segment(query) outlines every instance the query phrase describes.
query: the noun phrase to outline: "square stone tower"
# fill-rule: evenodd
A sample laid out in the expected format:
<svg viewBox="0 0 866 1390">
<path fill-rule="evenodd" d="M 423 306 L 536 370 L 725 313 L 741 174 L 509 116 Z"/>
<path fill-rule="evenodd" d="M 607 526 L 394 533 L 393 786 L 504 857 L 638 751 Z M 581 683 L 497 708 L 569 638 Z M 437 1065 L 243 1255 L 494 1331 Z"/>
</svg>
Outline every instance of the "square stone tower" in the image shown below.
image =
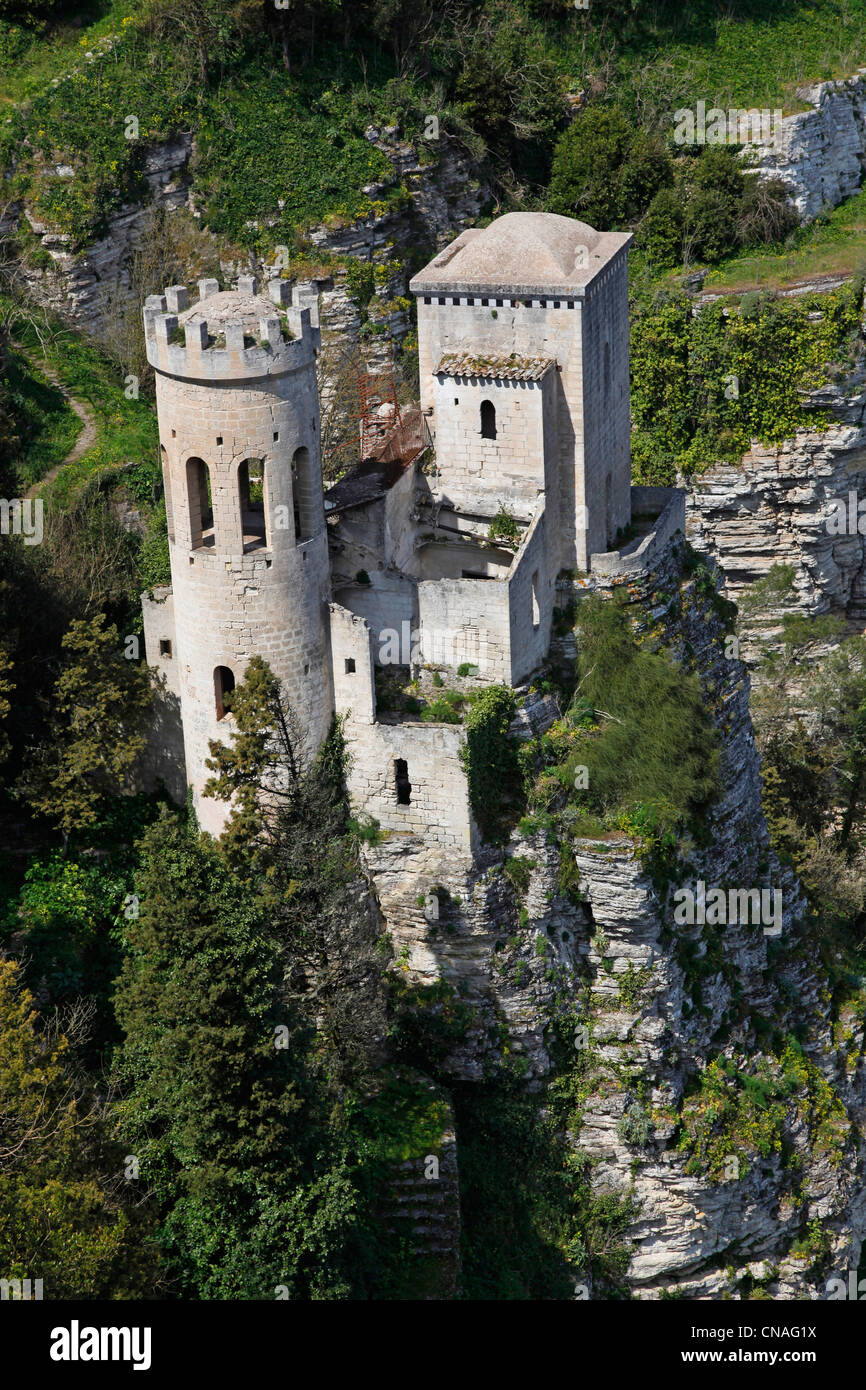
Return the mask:
<svg viewBox="0 0 866 1390">
<path fill-rule="evenodd" d="M 631 518 L 628 285 L 626 261 L 631 234 L 598 232 L 582 222 L 548 213 L 509 213 L 485 228 L 465 230 L 410 281 L 417 299 L 421 401 L 434 437 L 439 475 L 436 490 L 462 510 L 490 514 L 510 498 L 525 503 L 544 492 L 548 515 L 556 519 L 555 560 L 560 568 L 589 570 L 592 554 L 607 551 Z"/>
</svg>

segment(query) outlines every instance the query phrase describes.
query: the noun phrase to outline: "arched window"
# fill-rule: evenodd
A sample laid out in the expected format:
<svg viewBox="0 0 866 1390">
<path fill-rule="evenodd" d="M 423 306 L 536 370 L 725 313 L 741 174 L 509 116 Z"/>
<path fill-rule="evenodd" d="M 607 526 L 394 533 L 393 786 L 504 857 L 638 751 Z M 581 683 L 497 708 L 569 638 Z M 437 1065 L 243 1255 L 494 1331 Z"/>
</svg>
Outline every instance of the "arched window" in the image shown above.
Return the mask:
<svg viewBox="0 0 866 1390">
<path fill-rule="evenodd" d="M 253 549 L 267 544 L 264 497 L 265 477 L 265 460 L 249 459 L 241 463 L 238 470 L 238 485 L 242 535 L 244 549 Z"/>
<path fill-rule="evenodd" d="M 314 492 L 310 454 L 308 449 L 302 445 L 294 452 L 291 465 L 295 536 L 296 544 L 309 540 L 315 533 L 316 525 L 316 509 L 314 503 Z"/>
<path fill-rule="evenodd" d="M 166 517 L 168 537 L 172 543 L 175 539 L 173 505 L 170 470 L 166 448 L 160 444 L 160 453 L 166 510 Z"/>
<path fill-rule="evenodd" d="M 494 440 L 497 436 L 495 407 L 491 401 L 487 400 L 482 400 L 480 409 L 481 437 Z"/>
<path fill-rule="evenodd" d="M 215 545 L 212 493 L 208 466 L 199 458 L 191 458 L 187 461 L 186 470 L 190 525 L 191 548 L 211 547 Z"/>
<path fill-rule="evenodd" d="M 225 666 L 217 666 L 214 671 L 214 689 L 216 713 L 217 720 L 222 720 L 230 709 L 230 697 L 235 687 L 235 679 L 232 670 Z"/>
</svg>

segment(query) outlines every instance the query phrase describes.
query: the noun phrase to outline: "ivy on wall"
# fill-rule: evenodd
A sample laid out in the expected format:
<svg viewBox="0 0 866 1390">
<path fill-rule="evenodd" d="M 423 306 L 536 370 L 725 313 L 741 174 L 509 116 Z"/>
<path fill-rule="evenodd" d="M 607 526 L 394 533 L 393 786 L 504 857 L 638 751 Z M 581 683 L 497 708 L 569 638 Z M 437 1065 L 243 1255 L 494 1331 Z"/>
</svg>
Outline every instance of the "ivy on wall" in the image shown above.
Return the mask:
<svg viewBox="0 0 866 1390">
<path fill-rule="evenodd" d="M 474 700 L 465 718 L 466 741 L 459 753 L 467 776 L 471 807 L 476 820 L 483 833 L 489 838 L 494 837 L 501 817 L 502 803 L 510 787 L 515 788 L 519 783 L 514 741 L 508 730 L 516 709 L 514 693 L 506 686 L 492 686 L 480 692 Z"/>
<path fill-rule="evenodd" d="M 755 439 L 764 444 L 778 443 L 801 428 L 821 428 L 831 419 L 826 411 L 806 407 L 800 393 L 825 385 L 831 364 L 843 366 L 852 353 L 860 327 L 861 284 L 854 283 L 829 293 L 813 293 L 794 300 L 758 294 L 744 295 L 736 308 L 717 300 L 694 315 L 693 302 L 685 295 L 674 295 L 633 316 L 631 338 L 631 380 L 633 480 L 640 484 L 673 486 L 678 471 L 690 477 L 721 461 L 737 461 Z"/>
</svg>

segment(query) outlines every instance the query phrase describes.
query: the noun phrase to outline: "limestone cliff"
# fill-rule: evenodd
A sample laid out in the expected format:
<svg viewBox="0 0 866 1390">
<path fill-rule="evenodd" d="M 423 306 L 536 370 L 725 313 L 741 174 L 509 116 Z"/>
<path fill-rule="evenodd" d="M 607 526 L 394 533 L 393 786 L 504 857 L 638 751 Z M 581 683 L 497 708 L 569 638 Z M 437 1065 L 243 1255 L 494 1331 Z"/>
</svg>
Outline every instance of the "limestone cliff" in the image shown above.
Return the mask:
<svg viewBox="0 0 866 1390">
<path fill-rule="evenodd" d="M 773 856 L 761 808 L 759 762 L 750 721 L 748 669 L 724 653 L 728 613 L 679 541 L 628 591 L 635 628 L 698 676 L 721 747 L 721 789 L 700 844 L 681 840 L 664 872 L 625 834 L 589 838 L 517 829 L 506 846 L 460 860 L 408 837 L 391 836 L 367 852 L 367 868 L 394 946 L 397 975 L 430 987 L 433 1014 L 449 994 L 459 1003 L 464 1025 L 441 1059 L 440 1076 L 455 1083 L 480 1082 L 507 1067 L 543 1105 L 545 1083 L 573 1065 L 579 1070 L 581 1103 L 568 1139 L 591 1158 L 595 1191 L 628 1194 L 634 1203 L 627 1285 L 634 1296 L 746 1297 L 756 1286 L 781 1298 L 820 1297 L 828 1274 L 856 1268 L 866 1220 L 861 1129 L 866 1111 L 862 999 L 853 986 L 841 1001 L 818 967 L 805 899 L 791 874 Z M 677 885 L 698 880 L 717 885 L 771 887 L 782 892 L 782 933 L 768 936 L 757 925 L 675 926 L 672 908 Z M 555 1048 L 558 1019 L 577 1023 L 574 1064 Z M 534 723 L 550 723 L 552 700 L 530 696 Z M 585 575 L 561 588 L 560 602 L 599 584 Z M 574 656 L 567 633 L 553 656 Z M 584 1271 L 590 1296 L 605 1297 Z"/>
</svg>

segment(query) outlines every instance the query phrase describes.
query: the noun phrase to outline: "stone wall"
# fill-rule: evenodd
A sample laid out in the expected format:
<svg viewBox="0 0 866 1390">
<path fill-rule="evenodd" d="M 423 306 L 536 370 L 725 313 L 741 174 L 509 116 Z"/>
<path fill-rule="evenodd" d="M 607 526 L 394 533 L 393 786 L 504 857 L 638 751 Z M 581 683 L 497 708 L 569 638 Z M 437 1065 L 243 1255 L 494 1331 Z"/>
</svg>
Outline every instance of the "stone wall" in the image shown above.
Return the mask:
<svg viewBox="0 0 866 1390">
<path fill-rule="evenodd" d="M 180 678 L 178 670 L 173 596 L 170 587 L 157 587 L 152 595 L 142 594 L 141 599 L 147 664 L 156 671 L 154 694 L 146 729 L 147 743 L 137 771 L 136 786 L 148 792 L 157 789 L 161 784 L 175 801 L 183 803 L 186 797 L 185 750 L 180 705 Z"/>
<path fill-rule="evenodd" d="M 347 716 L 344 725 L 348 758 L 347 786 L 354 811 L 376 818 L 382 830 L 398 836 L 419 837 L 439 851 L 461 851 L 470 855 L 478 837 L 469 805 L 466 777 L 458 754 L 464 738 L 461 726 L 410 722 L 382 723 L 376 721 L 373 663 L 369 629 L 364 620 L 333 603 L 330 608 L 332 655 L 336 712 Z M 411 791 L 406 805 L 398 801 L 395 768 L 397 759 L 404 760 Z"/>
<path fill-rule="evenodd" d="M 185 736 L 187 779 L 193 787 L 202 827 L 219 833 L 229 807 L 202 797 L 210 740 L 227 739 L 233 728 L 232 715 L 218 711 L 216 668 L 227 668 L 240 684 L 251 656 L 262 655 L 280 680 L 304 730 L 304 752 L 310 758 L 328 730 L 332 713 L 326 605 L 330 580 L 318 450 L 319 429 L 314 330 L 305 309 L 297 312 L 300 335 L 290 342 L 245 348 L 242 322 L 225 324 L 226 349 L 194 348 L 189 343 L 196 316 L 187 325 L 187 347 L 170 344 L 166 317 L 153 319 L 147 347 L 157 372 L 157 401 L 167 501 L 170 510 L 169 543 L 175 612 L 179 684 Z M 239 471 L 244 460 L 264 460 L 262 521 L 242 509 Z M 247 308 L 252 316 L 270 311 L 254 296 L 216 294 L 202 300 L 216 330 L 220 314 Z M 213 526 L 204 532 L 202 514 L 208 501 L 202 494 L 204 470 L 210 481 Z M 296 540 L 294 508 L 305 526 Z"/>
<path fill-rule="evenodd" d="M 556 573 L 552 563 L 545 511 L 541 506 L 507 571 L 501 577 L 424 579 L 417 585 L 421 663 L 457 668 L 463 661 L 477 665 L 479 675 L 488 681 L 516 686 L 543 663 L 549 645 Z M 450 557 L 481 569 L 484 552 L 467 546 Z"/>
<path fill-rule="evenodd" d="M 436 475 L 431 481 L 436 496 L 446 499 L 454 508 L 492 516 L 503 506 L 512 516 L 528 521 L 540 491 L 556 486 L 555 371 L 548 370 L 540 380 L 519 380 L 445 373 L 433 377 L 433 417 L 436 427 Z M 491 402 L 495 411 L 495 439 L 481 435 L 481 402 Z M 474 340 L 467 339 L 466 348 L 475 349 Z"/>
<path fill-rule="evenodd" d="M 478 666 L 479 674 L 490 681 L 508 683 L 512 667 L 509 586 L 505 579 L 443 579 L 421 581 L 418 585 L 419 638 L 421 663 L 456 667 L 465 661 Z"/>
<path fill-rule="evenodd" d="M 625 577 L 638 575 L 656 564 L 674 536 L 686 533 L 686 490 L 677 488 L 650 488 L 632 487 L 632 519 L 638 523 L 648 517 L 652 518 L 651 529 L 615 551 L 591 555 L 591 570 L 593 574 L 606 577 L 620 576 Z"/>
<path fill-rule="evenodd" d="M 631 516 L 630 422 L 629 399 L 629 317 L 626 258 L 623 253 L 589 283 L 582 309 L 583 419 L 583 479 L 575 479 L 577 506 L 585 506 L 586 550 L 588 554 L 608 548 L 619 529 L 627 527 Z M 578 528 L 581 514 L 578 509 Z"/>
<path fill-rule="evenodd" d="M 507 580 L 509 608 L 510 668 L 506 684 L 517 687 L 542 665 L 549 648 L 555 593 L 556 572 L 549 553 L 556 548 L 548 533 L 549 522 L 546 510 L 541 506 L 524 539 Z"/>
<path fill-rule="evenodd" d="M 623 248 L 588 286 L 585 298 L 485 298 L 463 294 L 418 294 L 419 369 L 422 407 L 431 414 L 438 459 L 440 418 L 447 434 L 451 427 L 447 415 L 456 392 L 437 382 L 435 371 L 444 353 L 470 350 L 479 355 L 549 358 L 558 364 L 555 381 L 556 474 L 561 543 L 559 567 L 587 569 L 589 554 L 607 544 L 609 522 L 613 533 L 629 521 L 629 469 L 627 248 Z M 444 447 L 445 480 L 453 443 Z M 544 480 L 550 496 L 553 480 L 549 473 Z M 469 422 L 472 432 L 477 428 L 472 410 Z M 504 382 L 497 392 L 501 400 L 506 390 Z M 469 406 L 478 405 L 473 392 Z"/>
</svg>

